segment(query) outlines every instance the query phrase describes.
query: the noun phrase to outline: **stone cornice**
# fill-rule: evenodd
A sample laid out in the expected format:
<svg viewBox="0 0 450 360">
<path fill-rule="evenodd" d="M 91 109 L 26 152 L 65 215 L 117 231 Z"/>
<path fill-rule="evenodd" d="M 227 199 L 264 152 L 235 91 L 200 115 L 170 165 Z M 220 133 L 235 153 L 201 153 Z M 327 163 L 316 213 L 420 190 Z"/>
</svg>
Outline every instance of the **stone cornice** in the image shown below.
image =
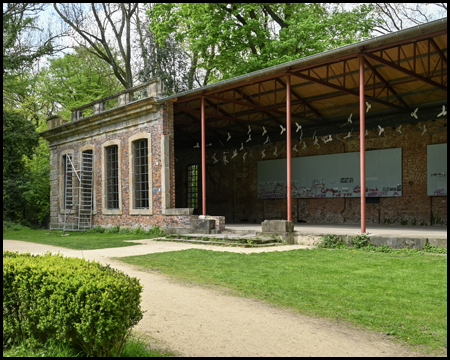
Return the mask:
<svg viewBox="0 0 450 360">
<path fill-rule="evenodd" d="M 64 140 L 71 138 L 76 134 L 80 138 L 92 136 L 92 131 L 96 129 L 95 133 L 99 135 L 103 133 L 101 129 L 119 122 L 124 122 L 135 119 L 145 115 L 159 111 L 161 104 L 157 103 L 154 98 L 147 98 L 115 108 L 84 118 L 64 124 L 38 134 L 51 143 L 50 146 L 55 145 L 55 143 L 64 143 Z M 135 125 L 130 122 L 129 126 Z"/>
</svg>

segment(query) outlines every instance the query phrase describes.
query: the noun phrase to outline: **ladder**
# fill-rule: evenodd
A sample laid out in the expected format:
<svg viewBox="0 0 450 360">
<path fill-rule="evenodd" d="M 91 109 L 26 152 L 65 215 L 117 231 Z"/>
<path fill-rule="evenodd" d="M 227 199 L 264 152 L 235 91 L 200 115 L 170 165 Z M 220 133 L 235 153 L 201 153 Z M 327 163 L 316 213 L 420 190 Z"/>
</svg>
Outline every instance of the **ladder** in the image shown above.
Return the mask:
<svg viewBox="0 0 450 360">
<path fill-rule="evenodd" d="M 93 191 L 93 154 L 89 152 L 81 152 L 81 158 L 76 154 L 67 154 L 65 164 L 64 189 L 64 211 L 62 224 L 58 224 L 58 228 L 65 230 L 73 230 L 83 231 L 92 228 Z"/>
</svg>

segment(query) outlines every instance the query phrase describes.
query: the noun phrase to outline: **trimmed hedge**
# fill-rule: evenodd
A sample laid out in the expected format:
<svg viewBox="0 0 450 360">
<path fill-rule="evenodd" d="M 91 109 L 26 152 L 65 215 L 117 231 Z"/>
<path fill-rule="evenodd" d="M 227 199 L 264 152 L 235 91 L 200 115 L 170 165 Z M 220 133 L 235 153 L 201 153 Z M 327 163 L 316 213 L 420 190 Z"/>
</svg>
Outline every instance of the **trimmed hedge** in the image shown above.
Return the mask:
<svg viewBox="0 0 450 360">
<path fill-rule="evenodd" d="M 15 252 L 3 251 L 3 347 L 25 341 L 41 345 L 50 338 L 83 350 L 87 356 L 113 356 L 119 354 L 131 328 L 143 318 L 143 312 L 140 307 L 142 287 L 137 278 L 132 278 L 122 272 L 100 263 L 77 258 L 65 258 L 59 254 L 32 255 Z"/>
</svg>

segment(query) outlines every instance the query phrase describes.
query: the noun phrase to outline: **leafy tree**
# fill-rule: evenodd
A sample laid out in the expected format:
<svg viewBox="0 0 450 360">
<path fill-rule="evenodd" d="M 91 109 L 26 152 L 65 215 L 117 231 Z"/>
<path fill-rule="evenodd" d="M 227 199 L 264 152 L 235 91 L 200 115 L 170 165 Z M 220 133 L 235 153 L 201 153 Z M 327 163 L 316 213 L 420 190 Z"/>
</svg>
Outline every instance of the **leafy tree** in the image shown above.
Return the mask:
<svg viewBox="0 0 450 360">
<path fill-rule="evenodd" d="M 50 212 L 50 158 L 48 142 L 40 137 L 38 146 L 34 150 L 32 156 L 24 159 L 25 168 L 27 176 L 24 177 L 24 183 L 20 187 L 25 204 L 24 215 L 24 219 L 29 219 L 41 225 L 48 219 Z"/>
<path fill-rule="evenodd" d="M 67 120 L 71 118 L 71 109 L 91 102 L 118 92 L 123 89 L 122 84 L 118 81 L 109 65 L 94 55 L 90 50 L 83 47 L 78 46 L 74 48 L 74 53 L 66 54 L 62 57 L 50 60 L 48 68 L 41 71 L 36 84 L 41 94 L 42 100 L 45 100 L 53 104 L 52 109 L 53 113 L 57 113 Z"/>
<path fill-rule="evenodd" d="M 37 26 L 37 15 L 45 8 L 46 4 L 26 3 L 5 3 L 3 7 L 3 170 L 3 219 L 14 220 L 25 220 L 32 213 L 41 212 L 40 219 L 44 219 L 48 211 L 44 203 L 49 197 L 48 191 L 40 196 L 39 208 L 35 207 L 29 196 L 31 191 L 30 182 L 34 182 L 38 186 L 46 187 L 49 183 L 48 171 L 42 177 L 40 171 L 35 171 L 26 164 L 27 158 L 35 157 L 43 163 L 42 170 L 49 158 L 40 154 L 32 155 L 39 142 L 35 126 L 30 120 L 34 121 L 37 125 L 42 117 L 36 106 L 36 97 L 32 102 L 33 77 L 32 66 L 45 55 L 52 54 L 61 47 L 54 46 L 53 41 L 57 38 L 50 33 L 46 34 Z M 42 144 L 43 152 L 48 151 L 48 145 Z"/>
<path fill-rule="evenodd" d="M 178 93 L 187 90 L 192 89 L 194 85 L 194 77 L 196 69 L 196 57 L 187 52 L 183 43 L 176 40 L 174 36 L 169 36 L 163 43 L 158 43 L 153 32 L 149 26 L 149 20 L 147 16 L 142 16 L 139 8 L 136 15 L 137 47 L 142 61 L 137 72 L 138 78 L 141 82 L 144 82 L 158 77 L 163 81 L 166 94 Z M 146 4 L 140 7 L 147 7 L 148 11 L 154 4 Z"/>
<path fill-rule="evenodd" d="M 150 28 L 155 34 L 157 41 L 161 44 L 172 36 L 178 41 L 184 42 L 193 54 L 199 54 L 199 66 L 205 70 L 206 82 L 210 83 L 282 63 L 368 38 L 371 31 L 377 23 L 372 5 L 359 5 L 350 10 L 346 10 L 337 4 L 272 3 L 268 4 L 245 3 L 241 4 L 227 3 L 157 3 L 149 10 Z"/>
<path fill-rule="evenodd" d="M 22 219 L 25 217 L 25 199 L 23 195 L 23 187 L 26 183 L 28 178 L 23 158 L 32 156 L 34 148 L 38 145 L 38 135 L 34 125 L 19 114 L 10 112 L 3 111 L 3 219 L 7 219 L 11 220 Z"/>
</svg>

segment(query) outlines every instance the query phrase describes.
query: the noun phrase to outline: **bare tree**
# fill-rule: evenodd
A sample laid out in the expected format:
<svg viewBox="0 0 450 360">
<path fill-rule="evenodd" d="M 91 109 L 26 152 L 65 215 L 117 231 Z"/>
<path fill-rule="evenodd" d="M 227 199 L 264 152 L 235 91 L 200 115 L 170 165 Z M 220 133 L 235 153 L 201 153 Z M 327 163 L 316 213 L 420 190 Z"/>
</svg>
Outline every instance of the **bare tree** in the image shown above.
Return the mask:
<svg viewBox="0 0 450 360">
<path fill-rule="evenodd" d="M 132 18 L 138 6 L 138 3 L 112 3 L 90 4 L 90 11 L 86 8 L 85 4 L 75 3 L 58 4 L 54 3 L 53 6 L 55 10 L 64 22 L 69 25 L 74 35 L 74 39 L 81 45 L 101 59 L 107 62 L 111 66 L 116 77 L 126 89 L 133 87 L 133 75 L 131 62 L 132 54 L 131 44 L 132 22 Z"/>
<path fill-rule="evenodd" d="M 374 30 L 382 34 L 388 33 L 431 21 L 446 16 L 447 7 L 447 3 L 374 3 L 375 10 L 382 20 L 381 22 Z"/>
<path fill-rule="evenodd" d="M 15 70 L 30 67 L 46 55 L 52 55 L 64 49 L 64 47 L 56 41 L 65 34 L 60 33 L 54 34 L 51 30 L 49 24 L 40 24 L 38 21 L 46 8 L 47 4 L 35 3 L 3 3 L 3 73 L 5 76 L 5 71 Z"/>
</svg>

